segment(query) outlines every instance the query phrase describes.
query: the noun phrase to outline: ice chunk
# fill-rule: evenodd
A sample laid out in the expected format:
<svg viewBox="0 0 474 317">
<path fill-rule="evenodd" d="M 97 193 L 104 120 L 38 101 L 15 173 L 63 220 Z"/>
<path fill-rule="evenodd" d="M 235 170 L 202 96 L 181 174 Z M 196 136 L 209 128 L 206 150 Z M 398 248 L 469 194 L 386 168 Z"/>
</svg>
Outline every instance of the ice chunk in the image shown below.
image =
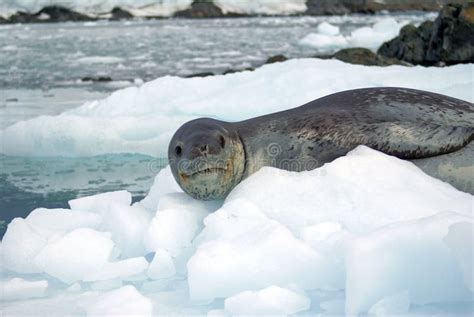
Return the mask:
<svg viewBox="0 0 474 317">
<path fill-rule="evenodd" d="M 151 300 L 143 295 L 133 286 L 128 285 L 101 295 L 97 301 L 86 308 L 87 316 L 102 317 L 129 316 L 139 316 L 143 317 L 148 316 L 152 316 L 153 312 L 153 305 Z"/>
<path fill-rule="evenodd" d="M 408 312 L 410 305 L 410 299 L 408 291 L 403 291 L 392 296 L 388 296 L 379 301 L 369 309 L 368 316 L 392 316 L 405 314 Z"/>
<path fill-rule="evenodd" d="M 466 222 L 464 223 L 457 223 L 450 226 L 448 234 L 444 240 L 452 252 L 460 267 L 463 273 L 466 285 L 474 292 L 474 276 L 473 272 L 474 268 L 473 260 L 474 254 L 474 224 Z"/>
<path fill-rule="evenodd" d="M 125 278 L 143 273 L 148 268 L 149 264 L 144 257 L 137 257 L 123 260 L 115 262 L 109 262 L 104 264 L 100 269 L 93 272 L 84 276 L 83 281 L 100 281 L 116 279 L 125 279 Z"/>
<path fill-rule="evenodd" d="M 239 217 L 239 209 L 231 211 L 226 210 L 229 206 L 223 208 L 206 218 L 206 228 L 198 239 L 200 243 L 196 252 L 188 263 L 188 277 L 191 299 L 198 301 L 202 301 L 220 297 L 226 297 L 241 291 L 261 288 L 276 284 L 281 285 L 294 284 L 304 289 L 308 289 L 320 287 L 341 287 L 341 282 L 334 275 L 333 269 L 330 264 L 315 251 L 292 235 L 290 231 L 277 222 L 263 217 L 250 215 Z"/>
<path fill-rule="evenodd" d="M 109 233 L 98 232 L 94 230 L 86 228 L 79 228 L 49 243 L 36 257 L 33 262 L 43 271 L 65 283 L 71 284 L 77 281 L 83 280 L 86 276 L 100 270 L 104 264 L 108 261 L 114 245 Z"/>
<path fill-rule="evenodd" d="M 163 249 L 157 249 L 155 253 L 153 260 L 150 265 L 148 269 L 147 274 L 151 279 L 161 279 L 173 277 L 177 273 L 174 265 L 173 260 L 169 253 Z"/>
<path fill-rule="evenodd" d="M 80 292 L 82 288 L 80 284 L 79 283 L 75 283 L 73 284 L 67 288 L 67 291 L 70 292 L 74 293 L 75 292 Z"/>
<path fill-rule="evenodd" d="M 353 31 L 347 40 L 348 40 L 349 46 L 356 47 L 363 47 L 376 50 L 382 43 L 391 39 L 397 36 L 400 30 L 406 23 L 402 22 L 398 22 L 393 18 L 389 17 L 381 20 L 376 23 L 371 27 L 362 27 Z"/>
<path fill-rule="evenodd" d="M 113 279 L 111 280 L 104 280 L 95 282 L 90 284 L 91 289 L 101 291 L 116 289 L 117 289 L 123 286 L 123 283 L 121 279 Z"/>
<path fill-rule="evenodd" d="M 5 280 L 0 282 L 0 300 L 5 301 L 25 299 L 43 297 L 45 296 L 45 292 L 48 287 L 48 282 L 44 280 L 38 281 L 27 281 L 20 278 L 12 278 L 11 280 Z"/>
<path fill-rule="evenodd" d="M 46 239 L 48 239 L 56 235 L 61 235 L 74 229 L 85 227 L 92 228 L 97 228 L 101 221 L 101 217 L 95 213 L 65 209 L 53 209 L 39 208 L 32 211 L 26 218 L 26 222 Z"/>
<path fill-rule="evenodd" d="M 461 192 L 449 185 L 425 174 L 412 163 L 387 155 L 364 146 L 359 146 L 345 156 L 312 171 L 297 173 L 269 168 L 263 168 L 239 184 L 227 197 L 225 206 L 234 199 L 246 198 L 268 217 L 284 224 L 298 237 L 302 228 L 324 222 L 338 222 L 351 233 L 367 233 L 382 226 L 396 222 L 430 216 L 440 212 L 453 210 L 471 216 L 473 199 L 472 195 Z"/>
<path fill-rule="evenodd" d="M 2 264 L 5 268 L 18 273 L 38 273 L 42 270 L 32 261 L 46 245 L 47 241 L 32 228 L 25 219 L 19 218 L 15 218 L 8 226 L 5 234 L 2 240 L 1 255 Z"/>
<path fill-rule="evenodd" d="M 90 211 L 96 213 L 101 214 L 108 210 L 110 204 L 119 204 L 123 205 L 130 206 L 132 199 L 131 194 L 124 190 L 120 190 L 122 191 L 117 191 L 104 193 L 92 196 L 84 197 L 68 201 L 72 210 Z"/>
<path fill-rule="evenodd" d="M 340 32 L 340 30 L 338 26 L 335 26 L 327 22 L 321 22 L 317 27 L 317 31 L 319 34 L 330 35 L 335 36 L 333 35 L 338 35 Z"/>
<path fill-rule="evenodd" d="M 288 289 L 283 288 L 276 286 L 271 286 L 258 291 L 244 291 L 226 299 L 225 302 L 225 309 L 233 315 L 255 315 L 259 314 L 266 315 L 288 315 L 307 310 L 310 308 L 311 303 L 310 299 L 306 296 Z"/>
<path fill-rule="evenodd" d="M 177 77 L 165 76 L 144 84 L 138 88 L 118 90 L 105 99 L 89 103 L 56 116 L 41 116 L 9 126 L 0 132 L 1 152 L 12 155 L 35 156 L 90 156 L 99 154 L 132 152 L 167 158 L 167 150 L 170 139 L 178 127 L 188 120 L 206 116 L 235 121 L 295 107 L 331 93 L 354 88 L 381 86 L 398 86 L 426 90 L 451 96 L 472 102 L 472 66 L 468 64 L 445 67 L 407 67 L 395 66 L 384 68 L 348 64 L 335 60 L 312 59 L 294 59 L 281 63 L 266 65 L 252 72 L 242 72 L 228 75 L 186 79 Z M 272 87 L 285 87 L 285 89 L 269 90 L 268 83 L 269 79 L 274 83 Z M 327 42 L 332 45 L 332 37 Z M 446 78 L 452 79 L 446 84 Z"/>
<path fill-rule="evenodd" d="M 344 47 L 348 46 L 347 39 L 342 35 L 333 35 L 314 33 L 310 33 L 300 40 L 299 44 L 303 46 L 307 46 L 322 50 L 333 50 Z"/>
<path fill-rule="evenodd" d="M 173 176 L 169 165 L 168 165 L 160 171 L 156 176 L 154 182 L 147 195 L 144 199 L 139 202 L 139 204 L 148 210 L 154 212 L 156 211 L 160 197 L 168 193 L 183 192 L 179 186 L 176 182 Z"/>
<path fill-rule="evenodd" d="M 107 210 L 103 214 L 103 223 L 100 227 L 102 231 L 106 231 L 112 233 L 112 239 L 117 247 L 121 250 L 121 257 L 123 258 L 139 256 L 145 254 L 145 248 L 143 243 L 144 237 L 149 225 L 152 215 L 149 211 L 139 206 L 128 206 L 124 204 L 110 203 Z"/>
<path fill-rule="evenodd" d="M 346 259 L 347 276 L 346 287 L 346 313 L 352 315 L 366 311 L 373 305 L 385 298 L 404 291 L 408 291 L 411 303 L 420 305 L 429 303 L 472 300 L 472 294 L 465 283 L 461 269 L 450 250 L 443 240 L 452 224 L 467 222 L 473 224 L 473 217 L 452 213 L 445 213 L 413 221 L 394 224 L 359 238 L 353 242 Z M 391 306 L 401 307 L 406 301 L 398 297 L 394 299 L 386 299 L 373 310 L 384 309 Z"/>
<path fill-rule="evenodd" d="M 154 251 L 162 248 L 166 250 L 173 256 L 177 256 L 181 251 L 190 246 L 192 241 L 196 235 L 203 227 L 202 221 L 204 217 L 217 208 L 218 203 L 214 202 L 204 202 L 198 201 L 181 192 L 182 193 L 176 193 L 164 195 L 160 200 L 156 214 L 151 223 L 145 238 L 145 243 L 147 251 Z"/>
</svg>

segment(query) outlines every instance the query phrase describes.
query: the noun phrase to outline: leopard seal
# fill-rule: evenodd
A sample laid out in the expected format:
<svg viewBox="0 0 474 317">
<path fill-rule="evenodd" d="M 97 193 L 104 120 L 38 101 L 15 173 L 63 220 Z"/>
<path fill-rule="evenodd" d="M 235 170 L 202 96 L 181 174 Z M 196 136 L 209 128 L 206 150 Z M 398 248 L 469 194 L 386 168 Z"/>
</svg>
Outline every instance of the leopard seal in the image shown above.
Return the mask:
<svg viewBox="0 0 474 317">
<path fill-rule="evenodd" d="M 450 183 L 461 190 L 474 193 L 474 107 L 472 103 L 446 96 L 429 92 L 404 88 L 385 87 L 349 90 L 326 96 L 295 108 L 233 123 L 207 118 L 201 118 L 187 122 L 176 131 L 169 144 L 168 157 L 173 175 L 183 190 L 194 198 L 202 200 L 222 200 L 238 183 L 264 166 L 269 166 L 294 171 L 311 170 L 346 154 L 360 144 L 399 158 L 412 161 L 428 174 Z"/>
</svg>

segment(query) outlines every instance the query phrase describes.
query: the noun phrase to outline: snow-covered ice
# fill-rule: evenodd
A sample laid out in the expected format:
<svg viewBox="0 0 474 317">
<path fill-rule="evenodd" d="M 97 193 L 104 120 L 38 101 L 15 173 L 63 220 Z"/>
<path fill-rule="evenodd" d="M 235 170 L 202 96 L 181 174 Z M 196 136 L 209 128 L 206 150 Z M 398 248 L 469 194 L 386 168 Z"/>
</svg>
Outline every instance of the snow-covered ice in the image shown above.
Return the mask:
<svg viewBox="0 0 474 317">
<path fill-rule="evenodd" d="M 165 158 L 169 140 L 176 129 L 184 122 L 202 116 L 234 121 L 298 106 L 325 95 L 348 89 L 381 86 L 398 86 L 426 90 L 451 96 L 470 101 L 474 100 L 472 92 L 472 65 L 468 64 L 439 68 L 393 66 L 387 67 L 370 67 L 348 64 L 336 60 L 296 59 L 281 63 L 266 65 L 253 72 L 245 72 L 201 78 L 160 77 L 139 87 L 131 87 L 117 91 L 105 99 L 87 103 L 80 107 L 55 116 L 43 116 L 14 124 L 0 131 L 0 138 L 3 142 L 0 152 L 11 155 L 38 156 L 88 156 L 109 153 L 141 153 Z"/>
<path fill-rule="evenodd" d="M 192 0 L 110 0 L 106 1 L 98 0 L 37 0 L 4 0 L 0 6 L 0 15 L 7 16 L 18 10 L 31 12 L 35 12 L 48 5 L 61 5 L 85 13 L 95 15 L 103 14 L 113 9 L 114 7 L 119 6 L 127 10 L 136 16 L 171 16 L 176 12 L 190 7 Z M 265 0 L 242 1 L 238 0 L 214 0 L 215 5 L 221 8 L 224 13 L 230 12 L 234 13 L 251 14 L 266 14 L 271 15 L 280 14 L 284 15 L 300 13 L 306 11 L 306 0 L 281 1 Z"/>
<path fill-rule="evenodd" d="M 472 303 L 473 197 L 425 174 L 413 164 L 361 146 L 344 156 L 313 171 L 297 173 L 265 167 L 239 184 L 223 202 L 201 202 L 189 198 L 176 185 L 168 168 L 161 171 L 146 200 L 129 206 L 128 198 L 118 204 L 130 212 L 122 221 L 134 223 L 126 217 L 141 217 L 132 212 L 135 207 L 151 215 L 141 238 L 135 233 L 129 236 L 142 241 L 144 248 L 134 248 L 135 254 L 122 252 L 120 239 L 109 232 L 110 228 L 125 228 L 116 223 L 107 228 L 108 221 L 104 208 L 115 208 L 110 197 L 127 197 L 122 193 L 102 194 L 73 202 L 89 211 L 60 211 L 66 213 L 80 212 L 76 217 L 83 228 L 75 228 L 56 210 L 40 210 L 28 219 L 15 219 L 9 226 L 1 247 L 3 271 L 7 276 L 2 283 L 11 286 L 2 308 L 11 315 L 26 314 L 32 310 L 27 297 L 42 296 L 34 312 L 46 315 L 57 313 L 100 315 L 126 314 L 205 314 L 225 316 L 240 314 L 338 314 L 345 313 L 355 315 L 368 313 L 372 315 L 403 314 L 418 312 L 468 314 Z M 127 237 L 129 232 L 117 230 L 115 235 Z"/>
</svg>

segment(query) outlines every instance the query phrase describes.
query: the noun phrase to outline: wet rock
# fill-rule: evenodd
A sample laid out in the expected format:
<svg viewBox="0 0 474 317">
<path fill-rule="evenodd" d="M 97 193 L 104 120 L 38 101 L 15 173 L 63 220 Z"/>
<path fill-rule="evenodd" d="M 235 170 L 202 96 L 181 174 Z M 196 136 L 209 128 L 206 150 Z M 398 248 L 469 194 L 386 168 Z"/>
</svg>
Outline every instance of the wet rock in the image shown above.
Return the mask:
<svg viewBox="0 0 474 317">
<path fill-rule="evenodd" d="M 119 7 L 115 7 L 111 10 L 110 14 L 111 14 L 110 20 L 119 20 L 132 19 L 134 16 L 129 12 Z"/>
<path fill-rule="evenodd" d="M 289 59 L 285 56 L 280 54 L 278 55 L 272 56 L 267 59 L 265 63 L 266 64 L 276 63 L 279 62 L 283 62 Z"/>
<path fill-rule="evenodd" d="M 400 32 L 399 36 L 383 44 L 379 49 L 377 53 L 385 57 L 399 59 L 413 64 L 417 64 L 429 66 L 434 65 L 451 65 L 461 63 L 474 63 L 474 3 L 471 2 L 464 5 L 450 4 L 446 5 L 440 12 L 437 18 L 434 22 L 426 22 L 422 24 L 417 28 L 413 26 L 405 26 Z"/>
<path fill-rule="evenodd" d="M 412 65 L 405 62 L 392 58 L 386 58 L 375 53 L 368 49 L 364 48 L 350 48 L 346 49 L 343 49 L 331 55 L 321 55 L 313 56 L 316 58 L 325 59 L 329 59 L 333 58 L 347 63 L 370 66 L 379 66 L 402 65 L 407 66 Z"/>
<path fill-rule="evenodd" d="M 425 57 L 428 46 L 428 42 L 431 36 L 431 31 L 433 27 L 433 21 L 426 21 L 419 26 L 418 28 L 412 25 L 407 25 L 400 30 L 399 36 L 386 43 L 382 44 L 378 51 L 379 54 L 388 58 L 394 58 L 408 62 L 412 64 L 425 64 Z"/>
<path fill-rule="evenodd" d="M 108 82 L 112 81 L 112 78 L 108 76 L 86 76 L 81 79 L 82 82 Z"/>
<path fill-rule="evenodd" d="M 308 0 L 306 3 L 307 9 L 306 14 L 311 15 L 341 15 L 353 13 L 374 13 L 367 9 L 366 0 Z"/>
<path fill-rule="evenodd" d="M 194 1 L 191 5 L 191 7 L 185 10 L 179 11 L 174 14 L 175 17 L 192 18 L 210 18 L 223 17 L 224 15 L 223 11 L 213 3 L 208 1 Z"/>
<path fill-rule="evenodd" d="M 459 5 L 448 5 L 443 8 L 434 23 L 426 54 L 426 62 L 433 63 L 443 62 L 449 65 L 460 63 L 474 63 L 474 2 L 470 2 L 463 6 Z"/>
<path fill-rule="evenodd" d="M 248 68 L 240 69 L 229 69 L 225 71 L 222 73 L 223 75 L 235 73 L 246 71 L 253 71 L 256 69 L 252 67 L 246 67 Z"/>
<path fill-rule="evenodd" d="M 202 73 L 197 73 L 185 76 L 185 78 L 203 77 L 213 76 L 216 75 L 212 72 L 200 72 Z"/>
</svg>

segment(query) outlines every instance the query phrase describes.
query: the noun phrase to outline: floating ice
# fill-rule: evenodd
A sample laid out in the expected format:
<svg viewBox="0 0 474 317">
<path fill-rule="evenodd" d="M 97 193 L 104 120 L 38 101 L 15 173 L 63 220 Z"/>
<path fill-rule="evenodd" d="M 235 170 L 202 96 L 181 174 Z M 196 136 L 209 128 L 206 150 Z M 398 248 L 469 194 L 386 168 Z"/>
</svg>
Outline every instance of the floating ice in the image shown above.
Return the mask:
<svg viewBox="0 0 474 317">
<path fill-rule="evenodd" d="M 472 301 L 473 294 L 470 290 L 464 278 L 460 265 L 443 239 L 447 235 L 451 225 L 459 223 L 474 223 L 472 215 L 466 216 L 453 213 L 446 213 L 404 223 L 398 223 L 378 230 L 352 241 L 346 260 L 347 275 L 346 288 L 346 313 L 353 315 L 366 311 L 380 300 L 385 300 L 380 306 L 406 306 L 406 295 L 401 300 L 397 294 L 403 291 L 407 291 L 409 295 L 409 302 L 420 305 L 430 303 L 443 302 Z M 465 231 L 461 241 L 454 243 L 472 243 L 472 237 L 469 231 Z M 376 306 L 373 311 L 379 311 Z M 393 296 L 397 298 L 386 299 Z"/>
<path fill-rule="evenodd" d="M 128 285 L 121 288 L 106 293 L 100 296 L 96 302 L 87 307 L 87 316 L 105 317 L 126 316 L 139 316 L 143 317 L 148 316 L 152 316 L 153 310 L 153 305 L 150 299 L 144 296 L 134 287 L 130 285 Z"/>
<path fill-rule="evenodd" d="M 60 280 L 65 283 L 71 284 L 77 281 L 83 280 L 90 274 L 92 274 L 101 269 L 107 262 L 111 254 L 114 245 L 109 233 L 98 232 L 94 230 L 86 228 L 83 228 L 74 230 L 62 237 L 49 243 L 41 251 L 34 260 L 34 264 L 48 274 Z"/>
<path fill-rule="evenodd" d="M 0 301 L 5 301 L 25 299 L 43 297 L 45 296 L 45 292 L 48 287 L 48 282 L 44 280 L 38 281 L 27 281 L 20 278 L 13 278 L 9 280 L 0 281 Z"/>
<path fill-rule="evenodd" d="M 330 35 L 338 35 L 340 32 L 340 30 L 338 26 L 335 26 L 327 22 L 321 22 L 317 27 L 317 31 L 319 34 Z"/>
<path fill-rule="evenodd" d="M 100 228 L 104 231 L 110 232 L 112 235 L 112 239 L 117 247 L 120 249 L 122 258 L 132 257 L 141 255 L 145 253 L 145 247 L 143 243 L 144 237 L 149 225 L 152 215 L 150 212 L 139 206 L 128 206 L 124 204 L 115 203 L 111 203 L 107 211 L 103 215 L 103 222 Z"/>
<path fill-rule="evenodd" d="M 132 199 L 131 194 L 124 190 L 120 190 L 122 191 L 109 192 L 92 196 L 84 197 L 68 201 L 72 210 L 76 210 L 89 211 L 101 214 L 108 211 L 111 205 L 116 205 L 118 204 L 126 206 L 130 206 Z"/>
<path fill-rule="evenodd" d="M 144 257 L 138 257 L 136 258 L 131 258 L 115 262 L 106 263 L 99 269 L 90 274 L 84 276 L 82 280 L 85 281 L 101 281 L 119 279 L 124 279 L 128 277 L 134 276 L 139 274 L 145 272 L 149 265 L 149 264 Z"/>
<path fill-rule="evenodd" d="M 43 116 L 14 124 L 0 131 L 2 143 L 1 152 L 6 154 L 32 156 L 85 156 L 109 153 L 136 152 L 166 158 L 169 140 L 177 128 L 186 121 L 201 116 L 213 117 L 233 121 L 295 107 L 328 94 L 348 89 L 379 86 L 398 86 L 425 90 L 448 95 L 473 102 L 472 87 L 472 65 L 460 65 L 438 68 L 392 66 L 383 68 L 348 64 L 336 60 L 298 59 L 280 63 L 266 65 L 253 72 L 246 72 L 201 78 L 181 78 L 166 76 L 144 84 L 138 88 L 134 87 L 118 90 L 106 99 L 89 103 L 56 116 Z"/>
<path fill-rule="evenodd" d="M 300 45 L 313 47 L 322 50 L 331 50 L 348 46 L 348 42 L 346 38 L 342 35 L 334 35 L 326 34 L 310 33 L 300 40 L 299 43 Z"/>
<path fill-rule="evenodd" d="M 340 49 L 350 47 L 363 47 L 375 50 L 384 42 L 396 37 L 403 26 L 408 23 L 404 21 L 398 23 L 394 18 L 389 17 L 379 20 L 371 27 L 368 26 L 359 28 L 352 31 L 350 35 L 341 35 L 338 28 L 327 23 L 320 24 L 317 29 L 317 33 L 311 33 L 302 38 L 299 43 L 302 45 L 312 47 L 323 50 L 329 50 Z"/>
<path fill-rule="evenodd" d="M 36 210 L 28 219 L 14 219 L 0 245 L 4 277 L 14 278 L 23 273 L 33 273 L 27 280 L 48 280 L 48 289 L 34 301 L 34 313 L 41 315 L 113 315 L 117 313 L 134 315 L 167 314 L 206 314 L 209 310 L 213 316 L 232 314 L 291 314 L 299 312 L 310 314 L 368 314 L 372 315 L 458 313 L 468 315 L 472 309 L 473 197 L 425 174 L 412 163 L 360 146 L 345 156 L 312 171 L 297 173 L 268 168 L 262 169 L 239 184 L 223 202 L 201 202 L 188 197 L 178 188 L 168 167 L 158 175 L 147 199 L 131 206 L 127 192 L 118 192 L 79 199 L 70 203 L 75 210 Z M 1 303 L 6 316 L 31 314 L 30 291 L 24 286 L 25 299 L 10 297 Z M 149 216 L 147 221 L 137 221 L 142 213 Z"/>
<path fill-rule="evenodd" d="M 6 232 L 2 240 L 1 249 L 1 265 L 5 268 L 20 273 L 38 273 L 42 270 L 32 261 L 47 244 L 47 240 L 40 235 L 28 224 L 26 220 L 20 218 L 16 218 L 9 224 Z"/>
<path fill-rule="evenodd" d="M 157 249 L 155 253 L 154 257 L 148 269 L 147 274 L 149 278 L 154 279 L 160 279 L 171 278 L 176 274 L 176 270 L 171 255 L 166 250 L 162 249 Z"/>
<path fill-rule="evenodd" d="M 306 296 L 288 289 L 283 288 L 276 286 L 271 286 L 258 291 L 244 291 L 226 299 L 225 302 L 225 309 L 233 315 L 269 315 L 273 316 L 278 315 L 288 315 L 307 310 L 310 308 L 311 303 L 310 299 Z"/>
</svg>

